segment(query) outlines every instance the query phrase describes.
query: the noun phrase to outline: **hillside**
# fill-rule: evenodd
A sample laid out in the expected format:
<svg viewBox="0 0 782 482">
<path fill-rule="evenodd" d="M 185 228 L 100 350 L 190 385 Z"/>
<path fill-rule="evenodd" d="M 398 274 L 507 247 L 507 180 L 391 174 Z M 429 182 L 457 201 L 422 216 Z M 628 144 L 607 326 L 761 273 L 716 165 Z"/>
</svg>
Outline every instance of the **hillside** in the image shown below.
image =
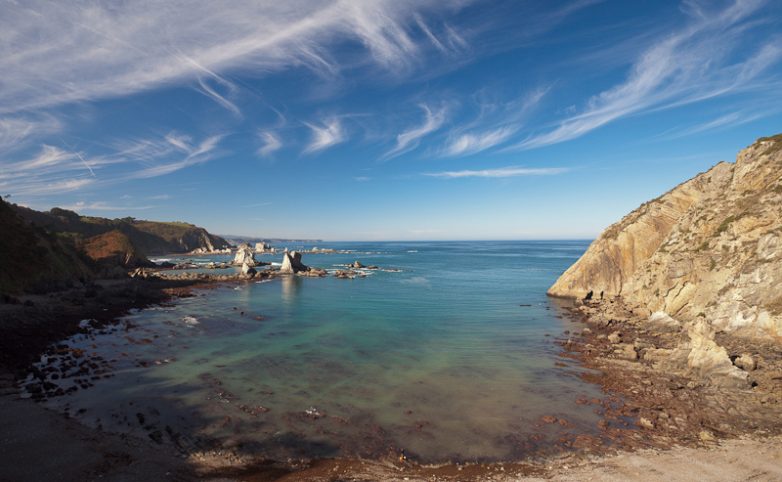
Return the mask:
<svg viewBox="0 0 782 482">
<path fill-rule="evenodd" d="M 547 293 L 553 296 L 584 298 L 591 292 L 594 298 L 618 296 L 648 313 L 660 311 L 682 321 L 704 320 L 718 330 L 766 336 L 782 336 L 782 212 L 782 135 L 760 139 L 739 153 L 735 163 L 721 163 L 678 186 L 662 196 L 643 205 L 603 232 L 590 246 L 584 255 L 560 277 Z"/>
<path fill-rule="evenodd" d="M 16 294 L 25 291 L 45 291 L 69 285 L 75 280 L 85 280 L 93 277 L 94 272 L 89 262 L 69 241 L 27 222 L 15 212 L 11 205 L 0 200 L 0 240 L 0 293 Z"/>
<path fill-rule="evenodd" d="M 121 266 L 125 268 L 132 268 L 155 265 L 138 253 L 135 247 L 124 233 L 118 230 L 113 230 L 89 238 L 84 241 L 81 247 L 84 252 L 88 257 L 104 266 Z"/>
<path fill-rule="evenodd" d="M 82 216 L 72 211 L 54 208 L 47 212 L 42 212 L 18 206 L 14 206 L 18 213 L 24 218 L 37 225 L 54 232 L 61 233 L 81 241 L 116 230 L 123 234 L 133 246 L 135 255 L 144 256 L 172 253 L 188 252 L 200 248 L 211 250 L 224 248 L 230 246 L 225 239 L 208 233 L 205 229 L 188 223 L 178 222 L 160 222 L 141 220 L 130 218 L 110 219 L 98 217 Z"/>
</svg>

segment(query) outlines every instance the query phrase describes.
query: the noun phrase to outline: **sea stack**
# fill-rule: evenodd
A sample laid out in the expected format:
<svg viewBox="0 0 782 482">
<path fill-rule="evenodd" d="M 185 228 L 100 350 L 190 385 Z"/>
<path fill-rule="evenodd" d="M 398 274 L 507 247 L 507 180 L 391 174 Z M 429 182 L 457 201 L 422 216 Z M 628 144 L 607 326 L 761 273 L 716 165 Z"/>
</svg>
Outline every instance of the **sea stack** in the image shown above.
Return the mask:
<svg viewBox="0 0 782 482">
<path fill-rule="evenodd" d="M 232 264 L 238 266 L 242 266 L 245 264 L 252 267 L 257 265 L 254 255 L 253 250 L 250 245 L 246 243 L 243 243 L 238 246 L 236 253 L 232 262 Z"/>
<path fill-rule="evenodd" d="M 296 251 L 292 251 L 283 253 L 282 265 L 280 269 L 280 273 L 284 273 L 293 274 L 304 271 L 308 271 L 310 269 L 301 262 L 301 254 Z"/>
</svg>

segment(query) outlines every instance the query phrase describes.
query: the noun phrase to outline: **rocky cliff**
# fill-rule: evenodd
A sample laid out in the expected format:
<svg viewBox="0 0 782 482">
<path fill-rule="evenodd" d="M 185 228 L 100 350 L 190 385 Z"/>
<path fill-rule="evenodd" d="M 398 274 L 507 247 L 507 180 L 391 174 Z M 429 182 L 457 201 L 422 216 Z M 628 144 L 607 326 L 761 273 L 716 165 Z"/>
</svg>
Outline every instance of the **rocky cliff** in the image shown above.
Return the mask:
<svg viewBox="0 0 782 482">
<path fill-rule="evenodd" d="M 0 199 L 0 264 L 0 294 L 15 294 L 28 291 L 43 292 L 68 286 L 75 282 L 84 281 L 93 277 L 94 273 L 89 260 L 71 244 L 67 238 L 63 238 L 40 227 L 28 223 L 13 210 L 12 206 Z"/>
<path fill-rule="evenodd" d="M 147 255 L 189 252 L 201 248 L 205 251 L 211 251 L 228 247 L 228 242 L 223 238 L 210 234 L 206 229 L 185 222 L 161 222 L 141 220 L 130 218 L 109 219 L 100 217 L 82 216 L 72 211 L 56 208 L 43 212 L 19 206 L 13 206 L 17 213 L 30 222 L 47 230 L 58 233 L 65 233 L 78 240 L 84 240 L 113 231 L 119 231 L 128 239 L 138 255 Z"/>
<path fill-rule="evenodd" d="M 759 140 L 741 152 L 733 164 L 723 162 L 640 207 L 606 230 L 592 243 L 584 255 L 560 277 L 547 293 L 553 296 L 585 298 L 591 292 L 594 298 L 618 296 L 647 313 L 664 312 L 678 320 L 689 321 L 703 320 L 717 330 L 764 336 L 782 336 L 782 134 Z"/>
</svg>

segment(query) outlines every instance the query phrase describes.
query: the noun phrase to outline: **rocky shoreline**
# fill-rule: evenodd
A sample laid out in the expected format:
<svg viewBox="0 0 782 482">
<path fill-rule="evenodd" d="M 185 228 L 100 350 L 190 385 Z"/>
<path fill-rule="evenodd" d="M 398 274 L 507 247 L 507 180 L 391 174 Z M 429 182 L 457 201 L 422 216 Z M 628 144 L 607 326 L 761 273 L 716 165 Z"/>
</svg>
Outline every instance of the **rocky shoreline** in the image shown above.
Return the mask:
<svg viewBox="0 0 782 482">
<path fill-rule="evenodd" d="M 621 448 L 630 449 L 649 447 L 665 448 L 673 445 L 698 446 L 711 445 L 720 440 L 749 436 L 760 438 L 782 435 L 782 350 L 773 340 L 730 336 L 723 333 L 712 333 L 711 345 L 695 339 L 698 335 L 696 323 L 682 325 L 640 315 L 643 310 L 626 305 L 619 297 L 600 301 L 579 302 L 572 309 L 573 315 L 584 322 L 586 328 L 559 341 L 568 355 L 596 372 L 583 375 L 587 380 L 598 384 L 620 403 L 606 410 L 606 416 L 621 420 L 631 420 L 641 430 L 625 433 L 616 439 Z M 722 347 L 725 351 L 726 359 L 733 363 L 732 369 L 742 373 L 737 377 L 721 363 Z M 705 357 L 710 362 L 705 367 L 701 362 Z M 610 431 L 609 425 L 602 425 L 601 430 Z"/>
</svg>

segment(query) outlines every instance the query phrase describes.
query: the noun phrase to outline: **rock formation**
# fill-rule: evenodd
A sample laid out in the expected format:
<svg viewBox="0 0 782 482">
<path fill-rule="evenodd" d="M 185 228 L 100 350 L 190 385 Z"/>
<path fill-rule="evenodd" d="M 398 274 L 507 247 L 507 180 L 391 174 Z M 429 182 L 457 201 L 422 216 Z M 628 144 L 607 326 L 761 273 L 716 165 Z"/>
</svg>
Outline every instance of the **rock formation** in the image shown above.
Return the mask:
<svg viewBox="0 0 782 482">
<path fill-rule="evenodd" d="M 283 253 L 283 259 L 282 264 L 280 270 L 281 273 L 285 273 L 292 274 L 304 271 L 308 271 L 310 269 L 301 262 L 301 254 L 295 251 L 291 251 Z"/>
<path fill-rule="evenodd" d="M 258 253 L 274 253 L 275 249 L 265 242 L 258 242 L 256 243 L 255 244 L 255 252 Z"/>
<path fill-rule="evenodd" d="M 561 276 L 548 292 L 552 296 L 600 299 L 617 296 L 649 315 L 656 312 L 655 319 L 670 323 L 665 317 L 687 322 L 702 320 L 717 330 L 755 336 L 782 336 L 782 176 L 782 135 L 761 139 L 740 153 L 733 164 L 722 162 L 656 199 L 646 203 L 603 232 L 591 245 L 583 256 Z"/>
<path fill-rule="evenodd" d="M 53 208 L 47 212 L 36 211 L 22 206 L 9 205 L 17 214 L 29 222 L 54 233 L 60 233 L 71 239 L 79 241 L 112 231 L 118 231 L 128 238 L 136 251 L 148 255 L 192 252 L 196 250 L 209 253 L 227 248 L 228 244 L 225 239 L 211 234 L 203 228 L 185 222 L 160 222 L 140 220 L 131 217 L 111 219 L 89 216 L 82 216 L 75 212 L 59 208 Z"/>
<path fill-rule="evenodd" d="M 241 273 L 246 276 L 250 277 L 254 276 L 257 272 L 254 268 L 247 263 L 246 262 L 242 264 Z"/>
<path fill-rule="evenodd" d="M 249 244 L 241 243 L 237 248 L 232 264 L 238 266 L 242 266 L 246 264 L 251 267 L 258 265 L 255 259 L 253 250 Z"/>
<path fill-rule="evenodd" d="M 95 236 L 89 238 L 85 240 L 82 247 L 87 256 L 101 264 L 108 265 L 118 265 L 127 268 L 151 267 L 156 265 L 151 262 L 142 254 L 137 251 L 127 236 L 119 230 L 113 230 L 108 232 Z"/>
</svg>

